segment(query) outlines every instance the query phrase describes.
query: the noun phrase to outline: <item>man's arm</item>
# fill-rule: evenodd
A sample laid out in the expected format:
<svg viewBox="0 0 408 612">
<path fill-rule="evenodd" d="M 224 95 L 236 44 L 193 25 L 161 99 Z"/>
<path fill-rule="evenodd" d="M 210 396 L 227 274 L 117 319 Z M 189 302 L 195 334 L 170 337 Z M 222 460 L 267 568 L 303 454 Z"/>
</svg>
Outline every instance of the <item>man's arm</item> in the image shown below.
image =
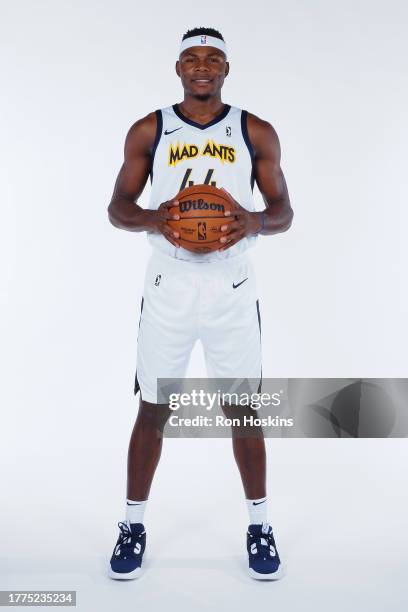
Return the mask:
<svg viewBox="0 0 408 612">
<path fill-rule="evenodd" d="M 263 226 L 260 234 L 272 234 L 285 231 L 291 226 L 293 215 L 286 183 L 280 164 L 281 154 L 279 139 L 274 129 L 268 122 L 264 121 L 252 114 L 248 114 L 248 135 L 254 150 L 254 163 L 255 179 L 266 206 L 266 210 L 263 214 Z"/>
<path fill-rule="evenodd" d="M 179 236 L 167 224 L 167 219 L 174 219 L 179 217 L 170 214 L 169 209 L 177 203 L 174 199 L 161 204 L 157 210 L 145 210 L 137 204 L 137 200 L 140 196 L 145 186 L 150 172 L 152 156 L 152 151 L 156 134 L 157 123 L 155 113 L 150 114 L 138 121 L 130 129 L 125 140 L 124 160 L 116 181 L 111 201 L 108 207 L 108 214 L 110 222 L 117 228 L 138 232 L 145 231 L 161 232 L 173 245 L 180 246 L 173 240 Z"/>
</svg>

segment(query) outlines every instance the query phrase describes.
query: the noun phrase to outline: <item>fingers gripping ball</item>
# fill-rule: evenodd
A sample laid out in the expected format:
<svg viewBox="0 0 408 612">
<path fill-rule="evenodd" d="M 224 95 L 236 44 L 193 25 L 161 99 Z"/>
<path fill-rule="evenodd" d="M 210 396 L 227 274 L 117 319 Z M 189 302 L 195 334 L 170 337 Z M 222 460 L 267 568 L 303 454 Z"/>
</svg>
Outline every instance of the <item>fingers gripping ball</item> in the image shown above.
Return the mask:
<svg viewBox="0 0 408 612">
<path fill-rule="evenodd" d="M 180 214 L 180 220 L 168 220 L 169 226 L 179 234 L 178 243 L 187 250 L 197 253 L 205 254 L 218 250 L 222 245 L 219 240 L 225 233 L 221 231 L 221 226 L 231 223 L 234 219 L 233 213 L 234 204 L 226 192 L 210 185 L 201 184 L 186 188 L 176 196 L 179 205 L 171 209 L 172 214 Z M 231 211 L 231 216 L 225 216 L 225 211 Z"/>
</svg>

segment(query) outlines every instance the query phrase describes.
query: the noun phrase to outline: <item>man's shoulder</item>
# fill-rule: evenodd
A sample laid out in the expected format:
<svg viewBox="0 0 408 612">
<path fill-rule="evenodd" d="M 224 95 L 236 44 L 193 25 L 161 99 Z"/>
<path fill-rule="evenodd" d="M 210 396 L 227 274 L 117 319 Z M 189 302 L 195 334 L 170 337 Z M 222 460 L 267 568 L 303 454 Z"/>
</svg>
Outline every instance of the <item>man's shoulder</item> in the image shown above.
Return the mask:
<svg viewBox="0 0 408 612">
<path fill-rule="evenodd" d="M 249 137 L 255 148 L 263 147 L 265 144 L 280 149 L 279 139 L 276 131 L 271 123 L 248 111 L 247 118 L 247 126 Z"/>
<path fill-rule="evenodd" d="M 272 125 L 269 121 L 263 119 L 253 113 L 247 111 L 247 117 L 248 127 L 252 128 L 265 133 L 275 131 Z"/>
<path fill-rule="evenodd" d="M 157 121 L 156 111 L 154 111 L 135 121 L 129 129 L 126 138 L 126 146 L 132 148 L 141 146 L 144 148 L 151 148 L 156 137 Z"/>
<path fill-rule="evenodd" d="M 149 113 L 145 116 L 137 120 L 133 123 L 129 129 L 128 134 L 132 134 L 135 133 L 139 135 L 142 134 L 147 134 L 151 132 L 156 130 L 157 122 L 156 111 L 154 111 Z"/>
</svg>

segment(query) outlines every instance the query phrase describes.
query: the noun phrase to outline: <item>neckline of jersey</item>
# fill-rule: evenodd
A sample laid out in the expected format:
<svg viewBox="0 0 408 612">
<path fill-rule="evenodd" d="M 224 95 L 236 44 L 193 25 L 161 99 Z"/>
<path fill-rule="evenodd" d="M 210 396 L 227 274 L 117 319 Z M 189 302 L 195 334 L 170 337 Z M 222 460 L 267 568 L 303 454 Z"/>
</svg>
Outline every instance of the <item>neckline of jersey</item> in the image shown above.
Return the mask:
<svg viewBox="0 0 408 612">
<path fill-rule="evenodd" d="M 201 124 L 194 121 L 186 117 L 181 111 L 178 107 L 178 104 L 174 104 L 172 107 L 175 113 L 181 120 L 190 125 L 199 129 L 203 130 L 216 124 L 225 118 L 228 114 L 231 108 L 231 106 L 227 104 L 224 105 L 224 108 L 219 115 L 217 115 L 214 119 L 209 122 L 205 124 Z"/>
</svg>

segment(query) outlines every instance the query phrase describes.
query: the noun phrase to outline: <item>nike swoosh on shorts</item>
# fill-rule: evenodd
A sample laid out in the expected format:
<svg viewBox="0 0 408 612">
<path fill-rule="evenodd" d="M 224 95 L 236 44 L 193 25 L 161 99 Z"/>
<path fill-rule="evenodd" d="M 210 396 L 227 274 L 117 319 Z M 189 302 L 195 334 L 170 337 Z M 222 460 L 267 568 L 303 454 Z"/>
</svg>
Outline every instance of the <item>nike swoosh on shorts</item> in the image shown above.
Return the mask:
<svg viewBox="0 0 408 612">
<path fill-rule="evenodd" d="M 242 281 L 236 284 L 234 282 L 233 285 L 232 285 L 234 289 L 238 287 L 243 284 L 247 279 L 248 281 L 248 277 Z"/>
</svg>

